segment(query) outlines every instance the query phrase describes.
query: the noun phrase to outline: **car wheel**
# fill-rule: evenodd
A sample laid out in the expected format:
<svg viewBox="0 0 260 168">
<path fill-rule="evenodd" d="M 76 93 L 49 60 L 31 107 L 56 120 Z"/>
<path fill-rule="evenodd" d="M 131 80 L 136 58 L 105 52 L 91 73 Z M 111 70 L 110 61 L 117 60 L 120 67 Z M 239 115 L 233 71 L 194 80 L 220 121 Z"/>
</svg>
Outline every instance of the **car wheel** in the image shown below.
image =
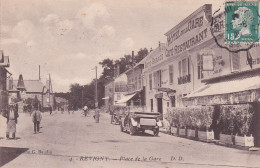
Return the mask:
<svg viewBox="0 0 260 168">
<path fill-rule="evenodd" d="M 134 135 L 135 133 L 135 128 L 132 124 L 130 120 L 130 135 Z"/>
<path fill-rule="evenodd" d="M 158 128 L 154 130 L 154 136 L 158 136 L 159 134 L 159 128 Z"/>
</svg>

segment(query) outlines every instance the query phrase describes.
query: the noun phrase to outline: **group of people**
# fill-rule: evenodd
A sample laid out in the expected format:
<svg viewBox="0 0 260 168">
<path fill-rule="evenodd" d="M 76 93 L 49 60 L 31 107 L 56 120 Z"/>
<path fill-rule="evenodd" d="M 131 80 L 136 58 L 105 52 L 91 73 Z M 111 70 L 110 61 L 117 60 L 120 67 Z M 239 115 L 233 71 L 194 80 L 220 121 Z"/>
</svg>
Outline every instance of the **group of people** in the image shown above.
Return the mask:
<svg viewBox="0 0 260 168">
<path fill-rule="evenodd" d="M 100 113 L 99 115 L 99 111 L 97 108 L 95 111 L 95 115 L 94 113 L 93 117 L 96 123 L 99 123 Z M 85 116 L 87 116 L 89 114 L 89 110 L 87 106 L 86 105 L 83 107 L 84 115 Z"/>
<path fill-rule="evenodd" d="M 4 110 L 3 117 L 5 117 L 7 119 L 6 136 L 7 139 L 16 139 L 16 125 L 18 122 L 18 116 L 19 118 L 18 109 L 18 104 L 13 102 L 11 102 L 8 106 L 6 110 L 5 112 Z M 34 125 L 34 132 L 35 134 L 40 132 L 40 124 L 42 117 L 41 113 L 35 105 L 34 108 L 34 109 L 31 115 L 32 117 L 32 121 Z"/>
<path fill-rule="evenodd" d="M 3 116 L 7 119 L 6 138 L 9 139 L 15 139 L 16 137 L 16 125 L 18 121 L 19 114 L 18 113 L 18 104 L 13 102 L 11 102 L 8 107 L 6 111 L 3 114 Z M 33 129 L 35 134 L 40 132 L 40 123 L 42 119 L 42 115 L 38 108 L 36 104 L 33 109 L 33 112 L 31 113 L 32 121 L 34 125 Z M 94 116 L 93 116 L 96 123 L 99 123 L 100 114 L 98 109 L 96 109 L 95 112 Z M 83 107 L 84 115 L 87 116 L 89 112 L 89 110 L 87 106 L 86 106 Z M 48 109 L 50 110 L 50 115 L 52 112 L 52 110 Z"/>
</svg>

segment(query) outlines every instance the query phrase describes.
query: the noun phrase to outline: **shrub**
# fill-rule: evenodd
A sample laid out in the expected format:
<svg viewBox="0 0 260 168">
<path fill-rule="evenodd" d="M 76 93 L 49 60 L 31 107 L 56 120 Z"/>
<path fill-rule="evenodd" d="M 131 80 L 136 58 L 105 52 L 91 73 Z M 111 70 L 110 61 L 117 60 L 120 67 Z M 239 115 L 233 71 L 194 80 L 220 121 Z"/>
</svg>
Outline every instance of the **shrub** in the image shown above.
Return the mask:
<svg viewBox="0 0 260 168">
<path fill-rule="evenodd" d="M 220 108 L 220 121 L 219 126 L 223 134 L 236 134 L 241 136 L 245 135 L 249 135 L 252 133 L 253 117 L 254 113 L 252 105 L 246 104 L 242 104 L 240 105 L 222 105 Z"/>
<path fill-rule="evenodd" d="M 193 129 L 197 128 L 198 129 L 204 131 L 210 127 L 212 123 L 212 119 L 214 108 L 213 106 L 197 106 L 193 107 L 185 107 L 173 108 L 169 108 L 167 111 L 166 119 L 168 120 L 171 125 L 171 126 L 175 126 L 185 127 Z"/>
</svg>

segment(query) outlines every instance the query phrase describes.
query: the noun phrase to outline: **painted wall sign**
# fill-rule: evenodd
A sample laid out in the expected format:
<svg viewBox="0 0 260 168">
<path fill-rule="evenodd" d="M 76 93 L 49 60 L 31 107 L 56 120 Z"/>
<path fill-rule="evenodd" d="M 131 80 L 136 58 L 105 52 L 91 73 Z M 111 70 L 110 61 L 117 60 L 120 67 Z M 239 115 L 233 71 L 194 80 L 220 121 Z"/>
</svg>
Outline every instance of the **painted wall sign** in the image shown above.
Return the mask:
<svg viewBox="0 0 260 168">
<path fill-rule="evenodd" d="M 203 16 L 202 16 L 192 19 L 189 21 L 188 22 L 183 28 L 179 29 L 173 33 L 169 36 L 168 36 L 167 40 L 170 45 L 173 41 L 175 41 L 176 40 L 183 35 L 188 32 L 198 27 L 201 27 L 203 24 Z"/>
<path fill-rule="evenodd" d="M 206 12 L 212 7 L 210 6 L 204 6 L 203 8 L 199 8 L 198 10 L 193 13 L 193 17 L 192 15 L 188 17 L 182 22 L 174 28 L 173 29 L 166 33 L 168 45 L 166 51 L 166 55 L 167 57 L 175 55 L 192 48 L 193 47 L 209 39 L 210 35 L 210 29 L 209 31 L 210 25 L 208 19 L 212 17 L 211 12 Z"/>
<path fill-rule="evenodd" d="M 163 55 L 163 54 L 158 55 L 160 54 L 153 56 L 152 58 L 146 61 L 145 62 L 145 68 L 148 68 L 162 61 L 164 56 Z"/>
</svg>

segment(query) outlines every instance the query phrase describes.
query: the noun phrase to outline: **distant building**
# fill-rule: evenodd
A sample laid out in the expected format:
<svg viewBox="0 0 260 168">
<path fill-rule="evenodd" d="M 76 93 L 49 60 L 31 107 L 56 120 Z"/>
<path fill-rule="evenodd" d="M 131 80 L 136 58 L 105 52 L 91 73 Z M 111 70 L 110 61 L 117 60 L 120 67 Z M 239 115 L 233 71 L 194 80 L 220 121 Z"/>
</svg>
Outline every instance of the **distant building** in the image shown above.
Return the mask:
<svg viewBox="0 0 260 168">
<path fill-rule="evenodd" d="M 5 110 L 8 104 L 8 99 L 7 82 L 8 74 L 12 75 L 11 74 L 6 68 L 10 67 L 9 58 L 8 56 L 4 56 L 4 54 L 2 50 L 0 50 L 0 113 L 4 110 Z"/>
<path fill-rule="evenodd" d="M 111 105 L 116 105 L 117 103 L 127 91 L 127 79 L 126 74 L 123 73 L 117 77 L 112 81 L 109 83 L 105 85 L 105 97 L 102 99 L 105 99 L 105 107 L 107 108 Z"/>
<path fill-rule="evenodd" d="M 40 108 L 44 110 L 45 109 L 46 111 L 48 107 L 50 107 L 54 108 L 54 94 L 52 88 L 51 79 L 47 80 L 46 84 L 45 86 L 41 80 L 23 80 L 23 75 L 22 77 L 21 73 L 18 80 L 14 80 L 10 79 L 9 82 L 9 91 L 10 99 L 15 98 L 21 99 L 24 101 L 27 99 L 36 99 L 40 102 L 39 103 Z"/>
<path fill-rule="evenodd" d="M 55 97 L 56 105 L 57 110 L 62 111 L 67 111 L 68 109 L 69 104 L 68 100 L 65 99 L 60 97 Z"/>
</svg>

